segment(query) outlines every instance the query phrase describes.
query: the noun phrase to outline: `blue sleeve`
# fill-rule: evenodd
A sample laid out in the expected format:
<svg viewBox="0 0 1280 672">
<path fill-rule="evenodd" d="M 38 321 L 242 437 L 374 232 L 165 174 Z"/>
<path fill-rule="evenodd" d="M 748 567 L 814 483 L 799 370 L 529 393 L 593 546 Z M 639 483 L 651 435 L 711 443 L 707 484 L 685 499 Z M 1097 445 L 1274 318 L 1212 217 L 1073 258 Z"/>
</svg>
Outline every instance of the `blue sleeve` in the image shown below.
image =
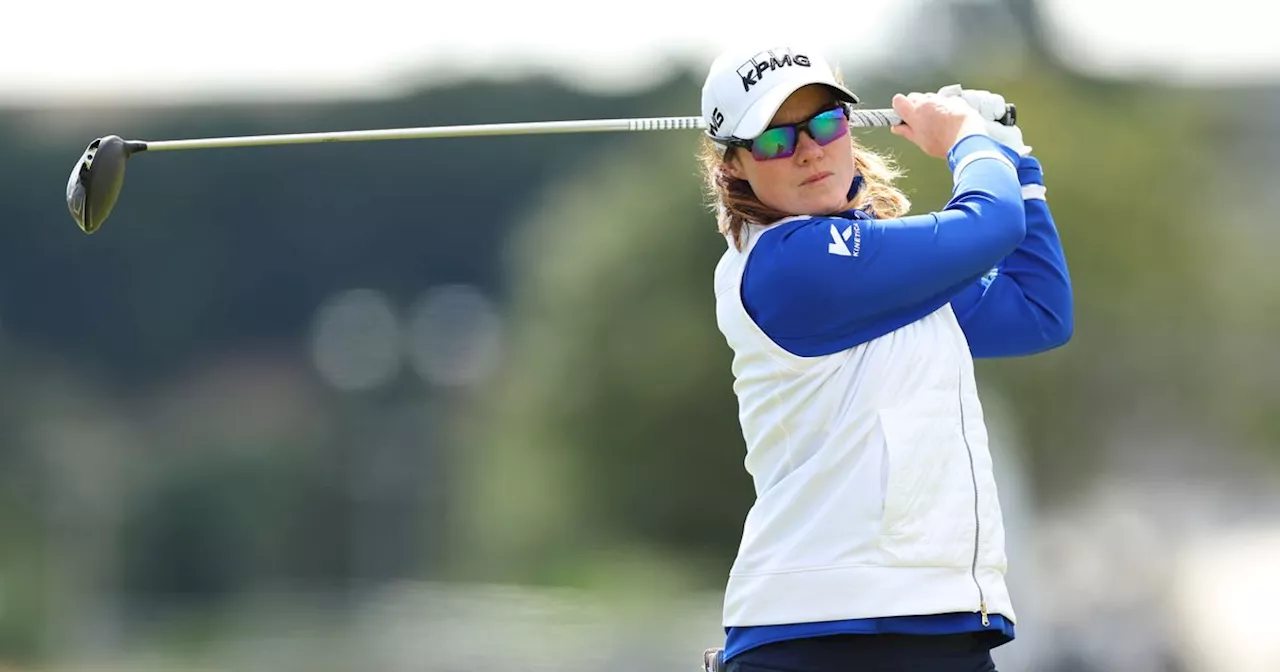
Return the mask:
<svg viewBox="0 0 1280 672">
<path fill-rule="evenodd" d="M 829 354 L 869 341 L 937 310 L 983 276 L 1022 242 L 1026 229 L 1021 189 L 1015 167 L 1019 155 L 988 137 L 977 135 L 961 139 L 946 157 L 955 179 L 951 200 L 938 212 L 885 220 L 851 217 L 820 217 L 789 221 L 761 234 L 749 256 L 742 282 L 742 299 L 749 315 L 774 342 L 800 357 Z"/>
<path fill-rule="evenodd" d="M 1021 356 L 1039 353 L 1061 346 L 1070 339 L 1073 331 L 1073 294 L 1063 248 L 1046 200 L 1042 168 L 1035 158 L 1027 157 L 1020 160 L 1018 172 L 1024 198 L 1026 218 L 1026 236 L 1023 242 L 983 278 L 969 287 L 952 301 L 952 306 L 965 333 L 973 356 L 984 358 Z"/>
</svg>

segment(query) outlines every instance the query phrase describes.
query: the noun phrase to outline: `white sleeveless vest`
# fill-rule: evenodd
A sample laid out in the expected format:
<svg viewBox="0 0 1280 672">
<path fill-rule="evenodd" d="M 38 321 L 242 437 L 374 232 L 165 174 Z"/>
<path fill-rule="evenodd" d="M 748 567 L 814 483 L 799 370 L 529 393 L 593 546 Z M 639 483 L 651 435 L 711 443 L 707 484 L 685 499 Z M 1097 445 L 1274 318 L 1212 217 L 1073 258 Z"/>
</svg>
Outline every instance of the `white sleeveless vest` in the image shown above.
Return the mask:
<svg viewBox="0 0 1280 672">
<path fill-rule="evenodd" d="M 850 349 L 825 356 L 801 357 L 789 354 L 765 335 L 748 315 L 741 300 L 741 279 L 748 256 L 765 228 L 751 227 L 742 253 L 730 246 L 716 267 L 714 280 L 718 325 L 733 352 L 732 370 L 746 452 L 745 465 L 754 482 L 757 499 L 746 518 L 739 551 L 727 584 L 722 623 L 727 627 L 959 612 L 999 613 L 1015 621 L 1005 581 L 1004 531 L 985 425 L 966 339 L 949 304 L 912 324 Z"/>
</svg>

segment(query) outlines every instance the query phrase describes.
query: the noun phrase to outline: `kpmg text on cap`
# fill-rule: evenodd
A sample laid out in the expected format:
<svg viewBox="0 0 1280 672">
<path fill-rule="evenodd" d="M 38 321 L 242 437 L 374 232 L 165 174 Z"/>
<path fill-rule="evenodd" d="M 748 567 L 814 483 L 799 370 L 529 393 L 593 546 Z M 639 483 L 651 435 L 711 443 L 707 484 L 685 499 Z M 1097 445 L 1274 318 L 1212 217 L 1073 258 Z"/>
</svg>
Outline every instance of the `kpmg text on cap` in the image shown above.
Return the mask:
<svg viewBox="0 0 1280 672">
<path fill-rule="evenodd" d="M 811 63 L 809 57 L 803 54 L 795 54 L 789 49 L 772 49 L 758 53 L 737 69 L 745 91 L 749 92 L 752 86 L 760 82 L 764 74 L 770 71 L 793 65 L 803 67 L 809 67 Z"/>
</svg>

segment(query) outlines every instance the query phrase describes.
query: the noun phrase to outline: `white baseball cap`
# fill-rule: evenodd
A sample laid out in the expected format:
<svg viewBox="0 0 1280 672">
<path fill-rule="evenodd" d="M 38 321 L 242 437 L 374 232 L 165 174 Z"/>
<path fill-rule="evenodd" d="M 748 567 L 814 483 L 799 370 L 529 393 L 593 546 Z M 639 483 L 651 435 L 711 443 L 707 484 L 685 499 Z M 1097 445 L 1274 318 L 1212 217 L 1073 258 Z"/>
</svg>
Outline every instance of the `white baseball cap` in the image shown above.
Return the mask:
<svg viewBox="0 0 1280 672">
<path fill-rule="evenodd" d="M 702 115 L 707 124 L 707 133 L 713 139 L 753 139 L 766 129 L 776 112 L 791 94 L 806 85 L 821 84 L 831 87 L 838 97 L 853 105 L 860 101 L 850 90 L 838 83 L 834 72 L 826 60 L 812 49 L 784 45 L 772 48 L 744 47 L 724 52 L 714 60 L 702 89 Z"/>
</svg>

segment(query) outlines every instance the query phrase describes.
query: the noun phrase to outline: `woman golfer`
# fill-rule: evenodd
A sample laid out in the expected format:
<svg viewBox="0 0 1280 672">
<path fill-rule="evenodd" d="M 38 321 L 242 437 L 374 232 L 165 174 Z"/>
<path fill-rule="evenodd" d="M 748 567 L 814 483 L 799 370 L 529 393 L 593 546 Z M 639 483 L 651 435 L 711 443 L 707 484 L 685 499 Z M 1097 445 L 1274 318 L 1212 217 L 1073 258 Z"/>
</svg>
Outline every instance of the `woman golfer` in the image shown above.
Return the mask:
<svg viewBox="0 0 1280 672">
<path fill-rule="evenodd" d="M 727 584 L 723 612 L 726 639 L 721 663 L 711 651 L 706 666 L 735 671 L 977 672 L 995 670 L 990 650 L 1013 639 L 1015 615 L 1005 583 L 1004 532 L 982 407 L 975 384 L 973 358 L 1029 355 L 1063 345 L 1073 332 L 1072 292 L 1064 256 L 1044 195 L 1041 167 L 1016 129 L 986 120 L 1001 117 L 1006 103 L 998 94 L 947 87 L 943 92 L 894 96 L 892 105 L 905 122 L 892 129 L 931 156 L 946 160 L 955 180 L 951 200 L 935 213 L 909 215 L 890 163 L 851 139 L 847 122 L 849 106 L 858 102 L 817 52 L 784 47 L 731 52 L 715 60 L 703 88 L 702 111 L 708 125 L 704 169 L 728 248 L 714 273 L 718 325 L 733 352 L 732 367 L 749 472 L 757 492 Z"/>
</svg>

